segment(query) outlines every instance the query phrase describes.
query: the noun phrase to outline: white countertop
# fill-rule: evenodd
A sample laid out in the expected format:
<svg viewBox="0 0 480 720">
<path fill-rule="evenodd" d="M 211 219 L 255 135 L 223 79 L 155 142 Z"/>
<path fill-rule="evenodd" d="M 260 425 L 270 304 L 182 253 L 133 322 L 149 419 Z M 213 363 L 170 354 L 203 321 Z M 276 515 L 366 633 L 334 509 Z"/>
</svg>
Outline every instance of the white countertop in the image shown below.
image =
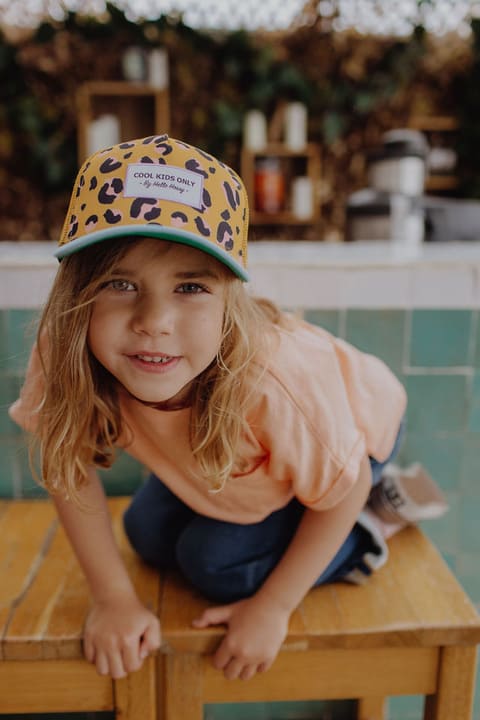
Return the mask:
<svg viewBox="0 0 480 720">
<path fill-rule="evenodd" d="M 344 243 L 255 241 L 249 245 L 249 263 L 252 279 L 251 287 L 254 292 L 271 298 L 284 307 L 303 309 L 315 308 L 326 309 L 354 307 L 361 308 L 480 308 L 480 243 L 426 243 L 417 248 L 410 248 L 406 245 L 383 242 Z M 0 308 L 33 308 L 43 304 L 59 263 L 53 256 L 55 242 L 0 242 Z"/>
<path fill-rule="evenodd" d="M 376 242 L 335 243 L 296 241 L 256 241 L 249 244 L 249 263 L 251 267 L 270 265 L 307 266 L 332 267 L 376 267 L 414 265 L 480 265 L 480 242 L 460 243 L 425 243 L 414 249 L 400 243 Z M 52 256 L 57 244 L 53 242 L 15 242 L 5 241 L 0 243 L 0 267 L 57 267 L 58 261 Z"/>
</svg>

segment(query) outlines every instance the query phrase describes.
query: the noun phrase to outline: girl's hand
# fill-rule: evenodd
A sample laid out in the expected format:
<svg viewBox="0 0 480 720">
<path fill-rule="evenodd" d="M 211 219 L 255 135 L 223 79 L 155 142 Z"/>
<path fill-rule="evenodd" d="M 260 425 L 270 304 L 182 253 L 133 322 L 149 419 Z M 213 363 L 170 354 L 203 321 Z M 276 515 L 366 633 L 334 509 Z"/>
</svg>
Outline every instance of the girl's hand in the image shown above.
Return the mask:
<svg viewBox="0 0 480 720">
<path fill-rule="evenodd" d="M 152 613 L 135 597 L 129 597 L 102 602 L 96 601 L 87 616 L 84 631 L 84 653 L 87 660 L 95 665 L 99 675 L 109 675 L 115 679 L 124 677 L 129 673 L 138 670 L 146 657 L 160 646 L 161 639 L 159 619 Z"/>
<path fill-rule="evenodd" d="M 289 612 L 266 602 L 257 596 L 252 597 L 232 604 L 207 609 L 200 618 L 193 621 L 194 627 L 204 628 L 210 625 L 228 624 L 228 632 L 216 652 L 212 663 L 218 670 L 222 670 L 226 678 L 248 680 L 258 672 L 263 672 L 269 669 L 275 659 L 288 631 Z"/>
</svg>

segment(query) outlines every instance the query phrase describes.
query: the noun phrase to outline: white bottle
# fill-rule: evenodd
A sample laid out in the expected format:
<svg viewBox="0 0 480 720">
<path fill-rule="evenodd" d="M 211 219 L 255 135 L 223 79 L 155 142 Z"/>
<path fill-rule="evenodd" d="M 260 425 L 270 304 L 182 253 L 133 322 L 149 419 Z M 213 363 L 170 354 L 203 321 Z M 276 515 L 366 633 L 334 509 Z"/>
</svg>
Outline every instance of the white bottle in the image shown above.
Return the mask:
<svg viewBox="0 0 480 720">
<path fill-rule="evenodd" d="M 169 84 L 169 77 L 168 56 L 166 51 L 162 48 L 153 48 L 148 55 L 148 82 L 151 87 L 160 90 L 164 90 L 168 88 Z"/>
<path fill-rule="evenodd" d="M 265 116 L 261 111 L 253 109 L 247 112 L 244 119 L 243 134 L 243 141 L 244 147 L 253 152 L 261 152 L 266 148 L 267 142 L 267 125 Z"/>
<path fill-rule="evenodd" d="M 285 110 L 285 142 L 289 150 L 296 152 L 304 150 L 307 144 L 307 109 L 301 102 L 294 102 L 288 104 Z"/>
</svg>

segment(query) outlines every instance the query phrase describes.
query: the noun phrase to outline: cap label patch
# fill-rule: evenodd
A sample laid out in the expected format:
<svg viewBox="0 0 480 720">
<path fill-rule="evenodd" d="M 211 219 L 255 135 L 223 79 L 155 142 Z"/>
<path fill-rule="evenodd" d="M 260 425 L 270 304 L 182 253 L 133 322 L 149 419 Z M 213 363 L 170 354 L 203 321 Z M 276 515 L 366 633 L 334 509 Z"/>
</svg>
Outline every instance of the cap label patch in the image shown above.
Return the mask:
<svg viewBox="0 0 480 720">
<path fill-rule="evenodd" d="M 200 209 L 202 205 L 203 178 L 200 174 L 181 168 L 173 166 L 148 163 L 140 163 L 127 166 L 124 197 L 136 197 L 153 198 L 176 202 Z"/>
</svg>

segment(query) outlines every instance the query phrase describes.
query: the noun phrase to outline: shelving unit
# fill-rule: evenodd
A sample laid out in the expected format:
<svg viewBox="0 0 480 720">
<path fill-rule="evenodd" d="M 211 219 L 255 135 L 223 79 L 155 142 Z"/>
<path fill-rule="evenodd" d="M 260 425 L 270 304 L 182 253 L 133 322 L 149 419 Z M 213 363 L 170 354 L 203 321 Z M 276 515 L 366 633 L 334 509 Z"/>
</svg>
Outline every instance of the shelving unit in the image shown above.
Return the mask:
<svg viewBox="0 0 480 720">
<path fill-rule="evenodd" d="M 309 142 L 304 150 L 292 151 L 286 145 L 279 143 L 271 143 L 263 151 L 253 152 L 245 148 L 242 150 L 241 161 L 241 174 L 247 190 L 251 205 L 250 221 L 254 225 L 311 225 L 319 218 L 319 205 L 317 199 L 317 189 L 320 176 L 320 154 L 317 146 Z M 258 198 L 256 198 L 255 177 L 261 162 L 273 158 L 278 160 L 284 186 L 284 205 L 278 212 L 266 212 L 258 209 Z M 292 192 L 292 183 L 295 178 L 307 176 L 311 180 L 313 195 L 313 211 L 311 216 L 307 218 L 297 218 L 292 210 L 291 198 Z"/>
<path fill-rule="evenodd" d="M 410 119 L 409 126 L 424 133 L 430 146 L 433 148 L 441 146 L 448 148 L 451 144 L 454 133 L 458 131 L 458 120 L 452 116 L 427 116 L 414 116 Z M 455 190 L 458 184 L 458 179 L 455 173 L 451 172 L 446 173 L 440 172 L 430 172 L 425 179 L 425 192 L 447 192 Z"/>
<path fill-rule="evenodd" d="M 88 155 L 87 134 L 90 123 L 103 114 L 112 114 L 118 117 L 120 124 L 120 141 L 147 136 L 151 134 L 161 134 L 169 131 L 169 104 L 168 91 L 156 89 L 147 84 L 139 84 L 120 81 L 116 82 L 92 82 L 86 83 L 80 87 L 77 96 L 78 130 L 78 159 L 80 165 Z"/>
</svg>

